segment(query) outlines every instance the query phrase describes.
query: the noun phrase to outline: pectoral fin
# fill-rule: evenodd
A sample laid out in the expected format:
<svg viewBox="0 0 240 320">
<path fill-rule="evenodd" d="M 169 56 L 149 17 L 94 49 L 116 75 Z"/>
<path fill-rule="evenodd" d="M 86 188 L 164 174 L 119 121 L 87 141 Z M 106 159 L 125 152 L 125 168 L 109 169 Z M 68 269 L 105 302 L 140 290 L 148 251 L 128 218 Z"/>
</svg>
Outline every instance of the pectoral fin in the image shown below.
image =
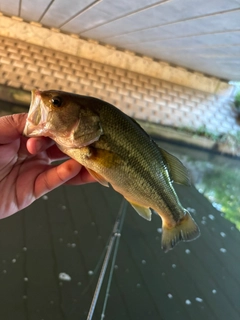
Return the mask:
<svg viewBox="0 0 240 320">
<path fill-rule="evenodd" d="M 133 203 L 129 201 L 129 202 L 132 206 L 137 212 L 141 217 L 149 221 L 151 221 L 151 216 L 152 214 L 150 208 L 144 207 L 137 204 Z"/>
<path fill-rule="evenodd" d="M 176 183 L 182 184 L 185 185 L 191 185 L 191 181 L 188 170 L 187 169 L 181 162 L 181 161 L 171 154 L 164 150 L 160 148 L 159 149 L 164 159 L 169 171 L 170 178 Z"/>
<path fill-rule="evenodd" d="M 101 184 L 106 187 L 109 187 L 109 183 L 99 174 L 92 170 L 88 168 L 86 168 L 91 175 Z"/>
</svg>

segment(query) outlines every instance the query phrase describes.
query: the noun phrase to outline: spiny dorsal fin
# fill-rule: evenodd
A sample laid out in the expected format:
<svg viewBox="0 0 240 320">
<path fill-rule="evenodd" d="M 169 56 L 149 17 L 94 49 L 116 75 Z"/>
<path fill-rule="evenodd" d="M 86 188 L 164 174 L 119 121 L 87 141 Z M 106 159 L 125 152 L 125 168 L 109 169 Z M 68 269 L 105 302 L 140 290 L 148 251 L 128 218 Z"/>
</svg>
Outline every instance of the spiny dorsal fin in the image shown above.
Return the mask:
<svg viewBox="0 0 240 320">
<path fill-rule="evenodd" d="M 191 181 L 188 170 L 187 169 L 181 162 L 181 161 L 174 156 L 163 149 L 159 148 L 160 151 L 164 159 L 169 171 L 169 174 L 172 180 L 176 183 L 182 184 L 185 185 L 191 185 Z"/>
</svg>

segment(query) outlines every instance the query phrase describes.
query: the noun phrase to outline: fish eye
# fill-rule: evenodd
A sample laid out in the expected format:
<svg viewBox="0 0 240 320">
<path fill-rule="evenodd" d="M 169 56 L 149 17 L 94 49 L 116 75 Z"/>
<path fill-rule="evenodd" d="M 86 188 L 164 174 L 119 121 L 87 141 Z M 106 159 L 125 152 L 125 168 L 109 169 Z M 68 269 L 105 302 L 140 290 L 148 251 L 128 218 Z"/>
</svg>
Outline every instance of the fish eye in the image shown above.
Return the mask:
<svg viewBox="0 0 240 320">
<path fill-rule="evenodd" d="M 51 99 L 52 104 L 56 107 L 61 107 L 62 103 L 62 99 L 58 96 L 56 96 Z"/>
</svg>

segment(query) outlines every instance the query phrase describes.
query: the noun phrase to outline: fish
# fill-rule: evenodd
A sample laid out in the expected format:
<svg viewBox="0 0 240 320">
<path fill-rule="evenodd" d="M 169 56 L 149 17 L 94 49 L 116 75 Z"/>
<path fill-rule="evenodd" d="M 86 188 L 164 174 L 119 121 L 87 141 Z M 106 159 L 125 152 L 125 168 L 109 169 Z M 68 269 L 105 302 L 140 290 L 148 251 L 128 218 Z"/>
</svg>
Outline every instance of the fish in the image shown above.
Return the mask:
<svg viewBox="0 0 240 320">
<path fill-rule="evenodd" d="M 31 102 L 23 134 L 29 137 L 45 136 L 53 139 L 61 151 L 84 166 L 93 177 L 101 184 L 106 187 L 110 185 L 127 200 L 142 218 L 151 221 L 152 209 L 162 218 L 162 236 L 161 247 L 166 253 L 181 241 L 190 241 L 196 239 L 200 234 L 199 228 L 187 209 L 182 206 L 174 188 L 173 182 L 185 185 L 191 185 L 191 179 L 185 166 L 174 156 L 158 146 L 136 121 L 111 104 L 97 98 L 54 90 L 41 91 L 36 89 L 32 91 Z"/>
</svg>

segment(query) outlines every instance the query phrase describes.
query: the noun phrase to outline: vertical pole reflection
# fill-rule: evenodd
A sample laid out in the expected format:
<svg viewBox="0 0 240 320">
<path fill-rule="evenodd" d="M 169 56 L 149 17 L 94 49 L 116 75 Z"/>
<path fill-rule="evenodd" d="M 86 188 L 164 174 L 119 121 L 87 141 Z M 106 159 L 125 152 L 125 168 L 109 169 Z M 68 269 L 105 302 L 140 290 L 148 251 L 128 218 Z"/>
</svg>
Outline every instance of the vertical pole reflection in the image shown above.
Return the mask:
<svg viewBox="0 0 240 320">
<path fill-rule="evenodd" d="M 107 287 L 105 295 L 104 303 L 102 313 L 101 319 L 105 318 L 104 317 L 105 312 L 111 284 L 114 267 L 118 249 L 121 233 L 122 228 L 125 216 L 127 205 L 127 203 L 125 199 L 123 199 L 116 219 L 115 223 L 113 227 L 112 234 L 107 247 L 108 248 L 105 256 L 100 274 L 98 280 L 92 301 L 87 318 L 87 320 L 91 320 L 93 316 L 94 312 L 102 285 L 105 275 L 110 259 L 113 250 L 114 248 L 112 263 L 109 275 Z"/>
</svg>

